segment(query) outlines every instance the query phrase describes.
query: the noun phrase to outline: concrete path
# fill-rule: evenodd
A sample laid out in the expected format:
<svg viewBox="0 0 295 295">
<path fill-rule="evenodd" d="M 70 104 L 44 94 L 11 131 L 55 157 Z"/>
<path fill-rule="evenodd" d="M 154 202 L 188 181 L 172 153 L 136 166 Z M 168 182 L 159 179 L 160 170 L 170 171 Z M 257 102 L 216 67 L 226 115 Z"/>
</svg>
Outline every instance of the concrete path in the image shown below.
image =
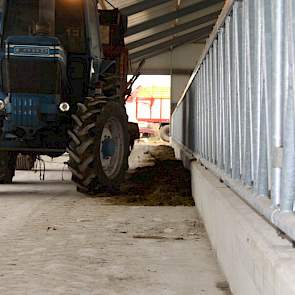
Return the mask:
<svg viewBox="0 0 295 295">
<path fill-rule="evenodd" d="M 90 198 L 77 193 L 74 186 L 69 182 L 70 175 L 67 170 L 63 173 L 66 180 L 62 182 L 62 172 L 64 157 L 47 164 L 46 182 L 39 181 L 39 174 L 32 172 L 18 172 L 14 185 L 0 185 L 0 295 L 15 294 L 37 294 L 126 295 L 216 295 L 228 294 L 226 290 L 222 290 L 224 278 L 219 269 L 202 224 L 197 215 L 195 208 L 187 207 L 144 207 L 110 206 L 104 198 Z M 135 166 L 145 152 L 147 147 L 137 145 L 132 165 Z"/>
</svg>

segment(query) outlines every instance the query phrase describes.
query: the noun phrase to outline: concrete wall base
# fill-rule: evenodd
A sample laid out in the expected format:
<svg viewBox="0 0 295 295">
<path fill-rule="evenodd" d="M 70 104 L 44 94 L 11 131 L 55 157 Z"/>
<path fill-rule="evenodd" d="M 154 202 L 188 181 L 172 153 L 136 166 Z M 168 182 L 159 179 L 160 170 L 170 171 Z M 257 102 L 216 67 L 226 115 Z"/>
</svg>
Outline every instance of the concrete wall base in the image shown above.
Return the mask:
<svg viewBox="0 0 295 295">
<path fill-rule="evenodd" d="M 190 167 L 192 178 L 192 185 L 193 195 L 198 209 L 203 219 L 210 239 L 217 256 L 220 265 L 230 285 L 233 295 L 295 295 L 295 250 L 292 246 L 292 243 L 278 235 L 277 231 L 263 218 L 258 214 L 210 172 L 196 161 L 192 161 Z M 179 148 L 174 145 L 177 157 L 184 160 L 183 152 Z M 187 158 L 184 163 L 187 167 Z"/>
</svg>

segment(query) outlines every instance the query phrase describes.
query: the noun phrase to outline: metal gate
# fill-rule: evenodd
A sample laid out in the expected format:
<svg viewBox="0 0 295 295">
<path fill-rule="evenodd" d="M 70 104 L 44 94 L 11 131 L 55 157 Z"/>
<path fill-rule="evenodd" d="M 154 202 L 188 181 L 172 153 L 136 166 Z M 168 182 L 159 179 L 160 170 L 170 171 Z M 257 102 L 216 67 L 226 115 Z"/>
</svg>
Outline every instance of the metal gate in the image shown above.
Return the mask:
<svg viewBox="0 0 295 295">
<path fill-rule="evenodd" d="M 192 154 L 256 209 L 291 238 L 295 241 L 295 220 L 294 211 L 295 189 L 295 54 L 295 0 L 242 0 L 238 1 L 228 0 L 208 41 L 202 56 L 172 117 L 172 143 L 181 146 L 184 151 Z"/>
</svg>

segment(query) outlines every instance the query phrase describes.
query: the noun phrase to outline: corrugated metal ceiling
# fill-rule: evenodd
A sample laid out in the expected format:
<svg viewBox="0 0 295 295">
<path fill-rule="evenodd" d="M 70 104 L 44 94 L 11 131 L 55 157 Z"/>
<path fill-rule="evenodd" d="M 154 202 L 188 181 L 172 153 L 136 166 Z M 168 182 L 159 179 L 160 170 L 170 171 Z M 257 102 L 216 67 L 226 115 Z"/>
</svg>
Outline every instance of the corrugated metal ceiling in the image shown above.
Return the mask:
<svg viewBox="0 0 295 295">
<path fill-rule="evenodd" d="M 144 24 L 146 21 L 153 20 L 157 18 L 161 18 L 161 21 L 165 20 L 163 24 L 152 26 L 153 27 L 146 26 L 139 32 L 126 37 L 126 41 L 127 45 L 138 40 L 149 37 L 160 32 L 168 30 L 207 15 L 211 13 L 220 11 L 224 3 L 224 0 L 168 0 L 164 1 L 158 0 L 107 0 L 117 7 L 126 11 L 126 9 L 135 4 L 146 4 L 150 6 L 155 3 L 154 7 L 147 9 L 129 16 L 129 29 L 135 26 Z M 185 26 L 183 31 L 175 33 L 171 30 L 167 32 L 167 37 L 166 35 L 160 39 L 151 42 L 147 42 L 129 51 L 136 61 L 142 58 L 148 58 L 169 50 L 174 47 L 181 46 L 182 44 L 196 42 L 203 42 L 209 36 L 210 30 L 217 18 L 217 13 L 216 16 L 211 17 L 210 21 L 205 22 L 194 26 Z M 177 11 L 180 12 L 187 7 L 192 7 L 186 15 L 179 18 L 175 17 L 171 20 L 166 21 L 166 15 Z M 207 31 L 203 29 L 200 34 L 193 32 L 207 26 L 211 26 Z M 182 37 L 190 33 L 191 38 Z M 161 2 L 167 2 L 159 5 L 157 5 Z"/>
</svg>

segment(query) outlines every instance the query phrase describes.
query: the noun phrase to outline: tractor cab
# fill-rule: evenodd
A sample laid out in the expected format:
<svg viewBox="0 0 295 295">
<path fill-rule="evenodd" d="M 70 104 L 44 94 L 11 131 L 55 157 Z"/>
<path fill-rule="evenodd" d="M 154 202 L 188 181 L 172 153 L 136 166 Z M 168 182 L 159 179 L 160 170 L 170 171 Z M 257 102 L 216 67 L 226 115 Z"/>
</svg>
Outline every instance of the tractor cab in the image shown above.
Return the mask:
<svg viewBox="0 0 295 295">
<path fill-rule="evenodd" d="M 43 145 L 50 147 L 51 138 L 57 134 L 63 139 L 68 126 L 67 122 L 68 116 L 82 98 L 94 91 L 97 80 L 101 58 L 101 52 L 99 38 L 99 23 L 96 0 L 4 0 L 0 1 L 1 9 L 1 62 L 2 70 L 0 98 L 0 104 L 5 112 L 6 118 L 4 122 L 4 140 L 0 145 L 9 145 L 9 140 L 14 139 L 16 145 L 20 146 L 27 140 L 39 147 Z M 41 130 L 44 135 L 44 128 L 48 130 L 47 140 L 43 138 L 42 144 L 37 133 Z M 65 148 L 65 140 L 53 140 L 61 148 Z"/>
</svg>

